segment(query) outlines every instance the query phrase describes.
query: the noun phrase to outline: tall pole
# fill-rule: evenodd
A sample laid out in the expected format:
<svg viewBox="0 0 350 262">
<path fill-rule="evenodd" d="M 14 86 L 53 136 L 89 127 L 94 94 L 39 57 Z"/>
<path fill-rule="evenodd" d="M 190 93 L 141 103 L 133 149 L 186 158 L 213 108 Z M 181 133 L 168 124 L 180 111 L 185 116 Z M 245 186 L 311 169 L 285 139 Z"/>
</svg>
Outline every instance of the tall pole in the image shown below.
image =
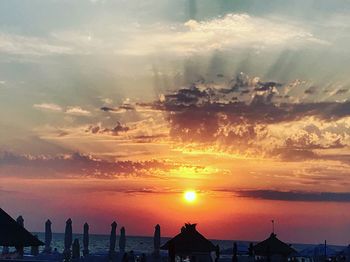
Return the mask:
<svg viewBox="0 0 350 262">
<path fill-rule="evenodd" d="M 275 231 L 274 224 L 274 220 L 271 220 L 272 224 L 272 232 L 274 235 Z"/>
</svg>

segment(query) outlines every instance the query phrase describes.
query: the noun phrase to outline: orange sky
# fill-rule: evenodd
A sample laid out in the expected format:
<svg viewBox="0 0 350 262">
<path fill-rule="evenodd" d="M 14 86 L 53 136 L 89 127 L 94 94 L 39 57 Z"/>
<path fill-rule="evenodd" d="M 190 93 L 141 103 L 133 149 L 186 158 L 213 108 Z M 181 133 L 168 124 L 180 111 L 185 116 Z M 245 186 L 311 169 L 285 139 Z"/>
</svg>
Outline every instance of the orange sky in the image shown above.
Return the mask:
<svg viewBox="0 0 350 262">
<path fill-rule="evenodd" d="M 210 238 L 260 240 L 269 235 L 273 218 L 276 222 L 276 230 L 283 240 L 294 242 L 324 242 L 348 244 L 350 240 L 350 80 L 349 76 L 350 2 L 341 0 L 316 0 L 270 1 L 252 0 L 231 1 L 225 0 L 146 0 L 106 0 L 44 1 L 0 0 L 0 206 L 14 216 L 23 215 L 30 230 L 43 231 L 46 218 L 53 221 L 53 231 L 62 232 L 67 218 L 72 217 L 75 232 L 80 232 L 85 221 L 89 222 L 93 233 L 108 233 L 110 223 L 114 220 L 126 228 L 127 234 L 151 235 L 155 224 L 161 224 L 163 235 L 173 236 L 185 222 L 198 223 L 200 230 Z M 197 201 L 187 204 L 181 195 L 187 190 L 197 191 Z"/>
</svg>

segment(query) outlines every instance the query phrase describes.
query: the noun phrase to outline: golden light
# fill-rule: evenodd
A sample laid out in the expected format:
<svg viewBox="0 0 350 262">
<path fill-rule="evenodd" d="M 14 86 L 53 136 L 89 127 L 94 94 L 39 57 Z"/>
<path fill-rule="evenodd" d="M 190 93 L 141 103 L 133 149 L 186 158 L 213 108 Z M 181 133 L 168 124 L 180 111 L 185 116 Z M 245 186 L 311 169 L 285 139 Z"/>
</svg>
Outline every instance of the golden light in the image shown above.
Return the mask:
<svg viewBox="0 0 350 262">
<path fill-rule="evenodd" d="M 197 196 L 195 191 L 185 191 L 184 194 L 184 199 L 188 202 L 193 202 L 195 201 Z"/>
</svg>

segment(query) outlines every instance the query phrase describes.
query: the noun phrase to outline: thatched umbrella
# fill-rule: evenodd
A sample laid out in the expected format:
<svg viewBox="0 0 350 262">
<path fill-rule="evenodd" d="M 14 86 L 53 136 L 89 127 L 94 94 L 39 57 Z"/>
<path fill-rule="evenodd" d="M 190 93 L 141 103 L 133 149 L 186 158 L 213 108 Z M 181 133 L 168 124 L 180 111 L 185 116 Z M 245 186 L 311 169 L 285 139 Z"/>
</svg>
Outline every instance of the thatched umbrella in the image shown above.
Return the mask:
<svg viewBox="0 0 350 262">
<path fill-rule="evenodd" d="M 125 252 L 126 242 L 125 228 L 123 226 L 120 230 L 119 246 L 119 249 L 121 253 L 124 253 Z"/>
<path fill-rule="evenodd" d="M 109 253 L 111 257 L 115 252 L 116 238 L 116 233 L 117 223 L 114 221 L 111 225 L 110 242 Z"/>
<path fill-rule="evenodd" d="M 48 219 L 45 224 L 45 246 L 44 253 L 51 253 L 52 249 L 51 247 L 52 235 L 51 224 L 52 224 L 50 220 Z"/>
<path fill-rule="evenodd" d="M 13 246 L 17 247 L 38 246 L 45 244 L 39 240 L 30 233 L 23 227 L 20 225 L 12 218 L 2 209 L 0 207 L 0 246 Z"/>
<path fill-rule="evenodd" d="M 276 237 L 276 234 L 272 233 L 269 238 L 255 245 L 253 248 L 255 255 L 269 257 L 273 255 L 280 255 L 286 257 L 287 257 L 294 253 L 298 252 L 295 250 L 289 245 L 283 242 Z"/>
<path fill-rule="evenodd" d="M 161 237 L 160 226 L 158 223 L 155 227 L 154 238 L 154 254 L 157 258 L 159 256 L 160 250 L 160 245 Z"/>
<path fill-rule="evenodd" d="M 83 255 L 85 256 L 89 255 L 89 247 L 88 249 L 89 243 L 89 226 L 86 222 L 84 225 L 83 236 Z"/>
<path fill-rule="evenodd" d="M 175 254 L 182 255 L 190 255 L 194 253 L 209 253 L 216 250 L 215 245 L 207 239 L 196 230 L 196 224 L 185 224 L 180 233 L 170 240 L 165 243 L 161 248 L 163 250 L 168 250 L 169 254 L 174 252 Z"/>
</svg>

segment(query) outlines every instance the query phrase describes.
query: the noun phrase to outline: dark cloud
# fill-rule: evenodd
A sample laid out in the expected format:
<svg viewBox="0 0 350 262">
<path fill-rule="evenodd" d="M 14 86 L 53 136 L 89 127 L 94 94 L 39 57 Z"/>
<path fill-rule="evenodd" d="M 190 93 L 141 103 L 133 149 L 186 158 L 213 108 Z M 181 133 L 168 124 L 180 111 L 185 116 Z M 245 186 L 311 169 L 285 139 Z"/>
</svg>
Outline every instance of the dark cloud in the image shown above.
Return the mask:
<svg viewBox="0 0 350 262">
<path fill-rule="evenodd" d="M 338 89 L 335 94 L 336 95 L 340 95 L 344 94 L 348 92 L 348 89 Z"/>
<path fill-rule="evenodd" d="M 330 149 L 343 148 L 347 146 L 343 143 L 341 138 L 337 138 L 337 137 L 332 140 L 327 143 L 329 144 L 320 143 L 321 139 L 320 135 L 317 134 L 312 132 L 304 132 L 301 134 L 295 134 L 289 137 L 285 140 L 285 149 L 302 150 L 327 149 Z"/>
<path fill-rule="evenodd" d="M 128 104 L 124 104 L 122 105 L 121 105 L 117 107 L 109 107 L 105 106 L 100 108 L 100 110 L 104 111 L 105 112 L 116 112 L 129 111 L 133 111 L 135 110 L 134 106 Z"/>
<path fill-rule="evenodd" d="M 245 197 L 249 198 L 270 200 L 289 201 L 314 202 L 350 202 L 350 192 L 312 192 L 290 191 L 266 190 L 239 190 L 233 192 L 240 197 Z"/>
<path fill-rule="evenodd" d="M 277 148 L 272 151 L 272 155 L 278 156 L 281 160 L 285 161 L 289 161 L 293 162 L 298 161 L 303 161 L 313 159 L 320 159 L 319 155 L 313 151 L 309 149 L 302 149 L 284 148 Z"/>
<path fill-rule="evenodd" d="M 312 86 L 310 87 L 304 91 L 304 95 L 305 94 L 311 95 L 316 93 L 317 89 L 315 86 Z"/>
<path fill-rule="evenodd" d="M 3 152 L 0 156 L 1 175 L 22 176 L 22 172 L 29 176 L 52 178 L 67 177 L 73 177 L 80 176 L 85 177 L 108 178 L 113 178 L 119 176 L 152 176 L 154 170 L 169 170 L 179 166 L 175 163 L 154 160 L 146 161 L 109 161 L 92 157 L 94 156 L 77 153 L 68 155 L 48 156 L 40 156 L 18 155 L 7 152 Z"/>
<path fill-rule="evenodd" d="M 165 134 L 156 134 L 154 135 L 141 135 L 133 136 L 132 138 L 138 143 L 148 143 L 157 141 L 163 138 L 167 138 L 169 136 Z"/>
<path fill-rule="evenodd" d="M 92 125 L 88 127 L 85 131 L 94 134 L 107 134 L 115 136 L 117 136 L 121 133 L 126 132 L 130 130 L 130 128 L 125 125 L 123 125 L 119 122 L 117 122 L 115 126 L 112 128 L 104 128 L 99 125 L 94 126 Z"/>
</svg>

